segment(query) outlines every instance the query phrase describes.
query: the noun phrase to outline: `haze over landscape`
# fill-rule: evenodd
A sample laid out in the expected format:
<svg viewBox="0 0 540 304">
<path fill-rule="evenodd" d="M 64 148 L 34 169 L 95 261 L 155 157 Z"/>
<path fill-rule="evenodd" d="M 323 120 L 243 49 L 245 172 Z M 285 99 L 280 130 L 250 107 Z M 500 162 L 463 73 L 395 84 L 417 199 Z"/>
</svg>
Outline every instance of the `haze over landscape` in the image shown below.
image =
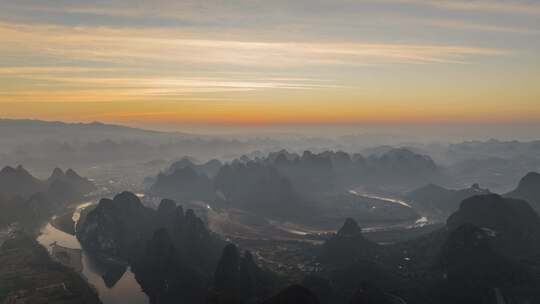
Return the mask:
<svg viewBox="0 0 540 304">
<path fill-rule="evenodd" d="M 540 304 L 540 2 L 532 0 L 357 0 L 248 1 L 0 0 L 0 303 L 207 304 L 493 304 Z"/>
</svg>

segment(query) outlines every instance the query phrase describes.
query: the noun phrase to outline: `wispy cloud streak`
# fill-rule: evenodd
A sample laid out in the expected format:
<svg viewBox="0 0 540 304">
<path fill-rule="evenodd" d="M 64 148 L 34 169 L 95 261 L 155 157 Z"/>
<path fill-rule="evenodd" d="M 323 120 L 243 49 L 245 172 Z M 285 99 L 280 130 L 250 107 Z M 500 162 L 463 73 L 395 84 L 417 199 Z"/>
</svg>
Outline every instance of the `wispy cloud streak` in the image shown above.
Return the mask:
<svg viewBox="0 0 540 304">
<path fill-rule="evenodd" d="M 137 65 L 141 63 L 166 62 L 180 64 L 213 64 L 247 66 L 265 68 L 295 66 L 326 65 L 369 65 L 398 63 L 402 64 L 462 62 L 473 56 L 491 56 L 507 54 L 506 50 L 467 46 L 416 44 L 371 43 L 272 42 L 256 41 L 241 41 L 197 38 L 189 37 L 189 33 L 173 30 L 90 28 L 74 28 L 55 26 L 40 26 L 0 24 L 0 38 L 5 42 L 0 47 L 0 51 L 26 50 L 44 55 L 70 59 L 109 62 L 120 64 Z"/>
<path fill-rule="evenodd" d="M 511 1 L 489 0 L 382 0 L 388 2 L 421 5 L 429 6 L 437 8 L 449 10 L 464 11 L 490 12 L 507 14 L 540 15 L 540 4 L 536 1 Z"/>
<path fill-rule="evenodd" d="M 17 91 L 16 87 L 4 87 L 0 92 L 0 100 L 78 100 L 90 101 L 131 100 L 184 97 L 222 92 L 247 92 L 261 90 L 298 90 L 337 89 L 345 86 L 330 76 L 310 77 L 304 72 L 295 77 L 290 71 L 309 69 L 338 69 L 343 67 L 354 68 L 395 65 L 438 64 L 460 64 L 472 61 L 479 57 L 505 56 L 509 51 L 500 49 L 468 46 L 450 45 L 361 42 L 306 42 L 243 40 L 229 40 L 200 36 L 184 30 L 161 28 L 74 27 L 54 25 L 0 24 L 0 54 L 26 54 L 23 58 L 30 60 L 34 57 L 44 58 L 57 64 L 46 66 L 0 66 L 0 77 L 16 80 L 26 86 L 25 91 Z"/>
</svg>

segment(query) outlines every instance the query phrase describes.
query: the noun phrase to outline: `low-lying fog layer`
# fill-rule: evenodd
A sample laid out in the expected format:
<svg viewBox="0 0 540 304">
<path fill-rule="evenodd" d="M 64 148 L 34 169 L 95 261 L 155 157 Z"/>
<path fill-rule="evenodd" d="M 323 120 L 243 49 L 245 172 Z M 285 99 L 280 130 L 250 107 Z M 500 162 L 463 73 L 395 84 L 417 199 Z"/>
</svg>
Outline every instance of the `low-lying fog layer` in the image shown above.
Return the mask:
<svg viewBox="0 0 540 304">
<path fill-rule="evenodd" d="M 534 125 L 512 126 L 481 125 L 471 126 L 408 126 L 400 127 L 378 126 L 346 126 L 323 129 L 327 132 L 317 132 L 317 126 L 289 128 L 266 132 L 254 129 L 251 134 L 241 133 L 222 135 L 202 135 L 172 132 L 159 132 L 98 123 L 78 124 L 24 120 L 0 120 L 0 165 L 23 165 L 37 175 L 44 178 L 53 169 L 58 166 L 73 168 L 85 176 L 102 181 L 109 179 L 111 184 L 119 183 L 119 189 L 141 190 L 141 180 L 157 173 L 183 157 L 190 157 L 196 162 L 201 163 L 213 159 L 230 161 L 245 155 L 251 159 L 284 149 L 301 154 L 306 150 L 316 153 L 327 151 L 343 151 L 352 155 L 360 154 L 364 157 L 379 156 L 395 148 L 405 148 L 417 154 L 429 156 L 452 181 L 444 184 L 449 187 L 461 188 L 477 183 L 494 191 L 509 191 L 516 185 L 516 180 L 530 171 L 540 169 L 540 142 L 534 139 L 538 127 Z"/>
<path fill-rule="evenodd" d="M 52 298 L 69 303 L 288 303 L 289 299 L 302 299 L 301 303 L 535 303 L 540 301 L 540 216 L 540 141 L 489 140 L 453 141 L 448 138 L 435 141 L 368 135 L 343 136 L 313 135 L 217 136 L 159 132 L 100 124 L 69 124 L 32 121 L 0 121 L 0 135 L 0 297 L 0 301 L 53 302 Z"/>
</svg>

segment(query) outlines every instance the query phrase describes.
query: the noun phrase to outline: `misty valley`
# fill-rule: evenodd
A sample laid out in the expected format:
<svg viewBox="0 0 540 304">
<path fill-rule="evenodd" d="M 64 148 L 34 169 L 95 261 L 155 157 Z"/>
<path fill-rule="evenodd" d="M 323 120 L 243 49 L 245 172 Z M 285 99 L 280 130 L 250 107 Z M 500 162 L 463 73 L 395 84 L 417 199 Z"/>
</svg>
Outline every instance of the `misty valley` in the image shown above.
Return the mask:
<svg viewBox="0 0 540 304">
<path fill-rule="evenodd" d="M 70 124 L 34 121 L 2 120 L 0 132 L 19 132 L 18 139 L 4 134 L 0 140 L 0 163 L 5 164 L 0 173 L 0 303 L 218 303 L 538 303 L 540 299 L 540 141 L 503 141 L 493 140 L 430 144 L 420 143 L 375 143 L 358 138 L 226 138 L 151 131 L 101 124 Z"/>
<path fill-rule="evenodd" d="M 0 304 L 540 304 L 540 0 L 0 0 Z"/>
</svg>

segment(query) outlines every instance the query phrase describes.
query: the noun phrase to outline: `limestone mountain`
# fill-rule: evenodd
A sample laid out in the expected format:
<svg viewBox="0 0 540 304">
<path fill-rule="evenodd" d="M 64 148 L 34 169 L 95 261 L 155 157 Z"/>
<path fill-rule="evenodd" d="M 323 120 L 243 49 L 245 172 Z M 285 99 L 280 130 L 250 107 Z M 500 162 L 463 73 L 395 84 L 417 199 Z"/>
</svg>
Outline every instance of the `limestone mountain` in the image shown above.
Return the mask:
<svg viewBox="0 0 540 304">
<path fill-rule="evenodd" d="M 460 209 L 448 218 L 447 225 L 448 229 L 453 230 L 464 224 L 469 223 L 487 231 L 493 236 L 492 241 L 496 250 L 510 256 L 517 257 L 521 255 L 527 255 L 533 252 L 539 252 L 540 236 L 540 218 L 527 202 L 522 200 L 504 198 L 495 194 L 474 196 L 465 200 L 461 204 Z"/>
<path fill-rule="evenodd" d="M 195 200 L 209 200 L 214 198 L 214 193 L 215 193 L 211 179 L 204 174 L 198 172 L 190 166 L 175 169 L 171 174 L 161 173 L 157 176 L 156 180 L 149 190 L 149 193 L 163 197 L 169 197 L 185 203 Z"/>
<path fill-rule="evenodd" d="M 57 199 L 61 199 L 66 201 L 71 200 L 76 200 L 97 189 L 94 183 L 85 178 L 82 177 L 73 170 L 69 168 L 65 173 L 60 169 L 56 167 L 50 177 L 45 181 L 48 186 L 47 192 L 53 197 Z"/>
<path fill-rule="evenodd" d="M 258 300 L 267 298 L 271 293 L 275 287 L 277 279 L 273 274 L 260 268 L 255 262 L 251 253 L 247 250 L 241 256 L 236 245 L 230 243 L 224 249 L 215 271 L 213 287 L 207 301 L 208 304 L 224 304 L 229 303 L 233 304 L 248 303 L 252 303 Z"/>
<path fill-rule="evenodd" d="M 124 192 L 117 195 L 112 199 L 102 199 L 96 208 L 87 214 L 85 220 L 78 225 L 77 236 L 83 246 L 95 254 L 123 259 L 133 263 L 145 252 L 147 243 L 158 229 L 165 228 L 171 239 L 173 244 L 178 248 L 177 253 L 179 259 L 192 262 L 202 269 L 212 269 L 223 245 L 221 241 L 211 234 L 200 219 L 194 214 L 193 210 L 188 210 L 184 213 L 183 208 L 170 200 L 163 200 L 157 211 L 144 206 L 138 197 L 129 192 Z"/>
<path fill-rule="evenodd" d="M 536 172 L 528 172 L 519 182 L 517 188 L 510 192 L 505 194 L 504 196 L 526 200 L 536 211 L 536 212 L 540 214 L 540 174 Z"/>
<path fill-rule="evenodd" d="M 18 195 L 24 197 L 28 197 L 37 192 L 42 192 L 46 190 L 46 183 L 38 179 L 33 176 L 25 169 L 20 165 L 15 168 L 8 166 L 4 167 L 0 172 L 0 193 L 3 193 L 7 195 Z"/>
<path fill-rule="evenodd" d="M 527 266 L 512 258 L 504 256 L 499 250 L 495 236 L 488 230 L 476 226 L 470 223 L 464 223 L 450 232 L 441 250 L 436 268 L 440 273 L 440 277 L 432 280 L 428 285 L 428 292 L 437 303 L 497 303 L 497 294 L 512 303 L 531 303 L 539 300 L 539 295 L 534 286 L 540 282 Z"/>
<path fill-rule="evenodd" d="M 445 221 L 451 214 L 459 209 L 459 205 L 463 200 L 475 195 L 490 194 L 489 190 L 480 188 L 478 184 L 475 184 L 468 188 L 456 190 L 452 189 L 448 189 L 434 184 L 430 184 L 409 192 L 405 196 L 408 203 L 422 214 L 429 217 Z"/>
<path fill-rule="evenodd" d="M 141 286 L 143 290 L 149 297 L 151 303 L 200 303 L 204 299 L 205 289 L 207 282 L 207 275 L 180 258 L 178 251 L 183 249 L 175 247 L 174 241 L 166 228 L 162 228 L 155 231 L 152 237 L 148 240 L 143 253 L 140 259 L 133 263 L 133 269 L 137 281 Z"/>
<path fill-rule="evenodd" d="M 223 166 L 220 170 L 214 181 L 216 189 L 223 197 L 223 199 L 227 205 L 232 207 L 241 208 L 258 213 L 262 215 L 280 217 L 293 217 L 299 215 L 305 215 L 307 210 L 307 203 L 295 189 L 290 180 L 280 174 L 274 167 L 254 162 L 249 162 L 245 164 L 240 163 L 227 165 Z"/>
<path fill-rule="evenodd" d="M 216 175 L 220 168 L 223 164 L 218 159 L 213 159 L 201 164 L 196 163 L 196 160 L 192 159 L 188 157 L 183 157 L 183 158 L 171 164 L 169 168 L 165 172 L 166 174 L 170 174 L 174 173 L 174 171 L 188 167 L 195 171 L 199 174 L 203 174 L 210 178 L 212 178 Z"/>
<path fill-rule="evenodd" d="M 65 173 L 59 169 L 55 169 L 47 180 L 42 180 L 33 176 L 25 169 L 21 165 L 15 168 L 11 167 L 4 167 L 0 172 L 0 208 L 2 211 L 0 217 L 0 227 L 16 222 L 28 229 L 32 230 L 38 227 L 46 219 L 65 207 L 68 204 L 80 201 L 88 194 L 95 189 L 95 185 L 87 179 L 79 176 L 76 172 L 70 169 Z"/>
<path fill-rule="evenodd" d="M 363 236 L 360 228 L 354 219 L 348 218 L 338 232 L 323 244 L 319 256 L 320 261 L 328 265 L 335 265 L 340 266 L 354 263 L 354 262 L 362 260 L 376 260 L 380 250 L 379 245 L 367 239 Z"/>
</svg>

